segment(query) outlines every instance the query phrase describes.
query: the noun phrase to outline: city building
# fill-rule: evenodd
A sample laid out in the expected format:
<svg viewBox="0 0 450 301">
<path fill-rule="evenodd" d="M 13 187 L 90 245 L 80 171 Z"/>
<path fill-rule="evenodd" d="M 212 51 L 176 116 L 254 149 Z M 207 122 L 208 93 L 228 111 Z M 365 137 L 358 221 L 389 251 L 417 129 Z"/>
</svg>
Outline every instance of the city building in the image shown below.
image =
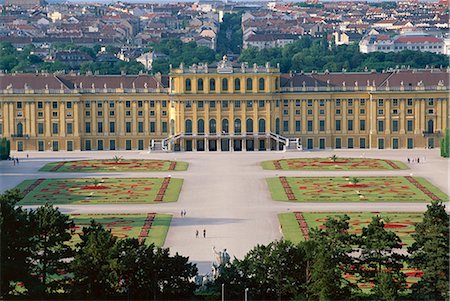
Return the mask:
<svg viewBox="0 0 450 301">
<path fill-rule="evenodd" d="M 399 52 L 405 50 L 420 51 L 424 51 L 442 54 L 445 54 L 445 45 L 443 39 L 433 36 L 420 33 L 413 33 L 409 34 L 396 36 L 392 38 L 386 35 L 371 35 L 367 36 L 360 41 L 359 45 L 361 53 L 382 52 Z"/>
<path fill-rule="evenodd" d="M 12 151 L 135 150 L 227 151 L 263 151 L 287 148 L 326 149 L 354 148 L 397 149 L 438 147 L 443 130 L 448 127 L 449 108 L 449 71 L 440 69 L 412 70 L 391 70 L 383 72 L 360 72 L 281 74 L 278 68 L 269 65 L 261 66 L 231 63 L 226 58 L 214 65 L 203 64 L 173 68 L 168 76 L 132 75 L 19 74 L 0 74 L 0 136 L 10 139 Z"/>
</svg>

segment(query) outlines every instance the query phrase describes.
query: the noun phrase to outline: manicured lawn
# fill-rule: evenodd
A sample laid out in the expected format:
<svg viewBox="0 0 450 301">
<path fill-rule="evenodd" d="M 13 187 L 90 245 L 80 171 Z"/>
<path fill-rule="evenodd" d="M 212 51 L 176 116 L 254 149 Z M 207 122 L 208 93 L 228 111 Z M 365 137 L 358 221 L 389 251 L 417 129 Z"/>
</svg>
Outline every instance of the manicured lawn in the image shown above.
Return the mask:
<svg viewBox="0 0 450 301">
<path fill-rule="evenodd" d="M 124 159 L 117 161 L 110 159 L 108 160 L 89 160 L 67 161 L 55 162 L 49 163 L 40 169 L 40 171 L 49 172 L 146 172 L 169 171 L 186 171 L 188 167 L 188 162 L 183 162 L 164 160 L 150 160 L 128 159 Z"/>
<path fill-rule="evenodd" d="M 286 159 L 266 161 L 261 162 L 263 169 L 272 170 L 399 170 L 410 169 L 407 165 L 399 161 L 379 159 L 363 158 L 338 158 L 334 161 L 329 158 L 293 158 L 291 159 Z"/>
<path fill-rule="evenodd" d="M 267 179 L 270 191 L 274 200 L 281 201 L 308 202 L 430 202 L 434 200 L 448 201 L 448 196 L 425 179 L 420 177 L 397 176 L 395 177 L 366 177 L 356 178 L 360 181 L 355 184 L 351 184 L 351 178 L 345 177 L 280 177 Z"/>
<path fill-rule="evenodd" d="M 323 228 L 323 225 L 330 216 L 333 217 L 341 216 L 347 214 L 350 218 L 349 222 L 350 226 L 349 233 L 354 234 L 361 234 L 363 227 L 368 225 L 373 217 L 378 215 L 382 217 L 385 223 L 385 228 L 396 233 L 405 245 L 411 245 L 413 241 L 411 234 L 415 233 L 415 228 L 414 224 L 421 221 L 423 217 L 423 213 L 412 213 L 380 212 L 377 213 L 371 212 L 302 212 L 301 213 L 309 229 L 314 228 Z M 284 213 L 277 215 L 282 226 L 283 235 L 285 239 L 297 243 L 305 240 L 304 236 L 298 221 L 296 220 L 299 218 L 298 213 Z"/>
<path fill-rule="evenodd" d="M 171 202 L 177 201 L 183 183 L 183 179 L 169 178 L 73 178 L 69 179 L 49 179 L 27 180 L 16 186 L 23 192 L 24 197 L 19 205 L 39 205 L 47 203 L 56 204 L 127 204 Z"/>
<path fill-rule="evenodd" d="M 69 217 L 74 220 L 75 226 L 73 237 L 70 243 L 75 244 L 80 241 L 79 234 L 83 233 L 81 228 L 89 226 L 92 219 L 103 225 L 107 229 L 111 229 L 112 234 L 118 238 L 136 238 L 144 240 L 147 245 L 153 243 L 157 246 L 163 247 L 169 227 L 173 216 L 166 214 L 147 213 L 149 214 L 73 214 Z M 146 221 L 147 219 L 147 225 L 145 228 Z M 148 232 L 144 229 L 147 228 Z"/>
</svg>

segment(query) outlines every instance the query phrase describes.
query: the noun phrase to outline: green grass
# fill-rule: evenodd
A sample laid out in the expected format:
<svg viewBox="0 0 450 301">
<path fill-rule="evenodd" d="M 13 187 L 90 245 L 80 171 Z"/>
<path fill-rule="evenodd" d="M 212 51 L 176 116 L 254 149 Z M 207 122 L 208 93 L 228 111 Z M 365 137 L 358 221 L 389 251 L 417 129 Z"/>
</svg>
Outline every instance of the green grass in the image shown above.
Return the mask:
<svg viewBox="0 0 450 301">
<path fill-rule="evenodd" d="M 305 170 L 318 171 L 322 170 L 326 171 L 335 170 L 404 170 L 410 168 L 404 163 L 399 161 L 367 158 L 340 158 L 338 157 L 334 163 L 330 158 L 300 158 L 282 159 L 277 161 L 280 163 L 281 170 Z M 270 160 L 271 161 L 265 161 L 261 163 L 262 168 L 268 170 L 277 170 L 274 163 L 278 160 Z M 399 169 L 396 169 L 385 161 L 388 161 L 392 164 L 396 165 Z"/>
<path fill-rule="evenodd" d="M 138 238 L 142 227 L 143 226 L 147 216 L 146 214 L 73 214 L 69 216 L 74 222 L 76 227 L 75 232 L 69 244 L 74 245 L 80 241 L 79 233 L 80 235 L 82 232 L 82 228 L 88 226 L 93 219 L 97 222 L 103 225 L 107 229 L 111 229 L 113 235 L 119 238 Z M 171 221 L 172 216 L 167 214 L 156 214 L 152 226 L 149 231 L 148 236 L 145 240 L 146 244 L 154 243 L 156 246 L 163 247 Z"/>
<path fill-rule="evenodd" d="M 98 178 L 95 180 L 92 178 L 76 178 L 72 179 L 45 179 L 24 197 L 19 205 L 41 205 L 46 203 L 57 204 L 137 204 L 143 203 L 147 204 L 162 203 L 155 200 L 164 179 L 162 178 Z M 183 179 L 171 178 L 169 185 L 163 197 L 163 202 L 173 202 L 177 201 L 183 184 Z M 37 180 L 26 180 L 17 186 L 22 192 Z M 99 186 L 104 189 L 95 189 Z"/>
<path fill-rule="evenodd" d="M 281 183 L 279 178 L 268 178 L 267 182 L 273 199 L 279 201 L 308 202 L 431 202 L 432 198 L 426 194 L 413 184 L 408 181 L 406 177 L 365 177 L 357 178 L 361 181 L 354 187 L 350 182 L 350 178 L 342 177 L 288 177 L 286 178 L 296 199 L 290 201 Z M 448 200 L 448 196 L 425 179 L 416 176 L 415 179 L 429 191 L 445 202 Z"/>
<path fill-rule="evenodd" d="M 360 234 L 363 227 L 368 225 L 373 217 L 377 215 L 381 216 L 386 224 L 388 224 L 385 229 L 395 232 L 401 239 L 404 244 L 409 246 L 414 242 L 411 234 L 415 233 L 415 228 L 414 223 L 420 222 L 423 217 L 423 213 L 408 213 L 404 212 L 400 213 L 394 212 L 382 212 L 378 213 L 368 212 L 302 212 L 303 215 L 310 229 L 322 226 L 327 218 L 332 217 L 342 216 L 346 213 L 350 218 L 350 226 L 349 233 L 356 234 Z M 283 213 L 278 215 L 279 221 L 282 227 L 284 239 L 297 243 L 304 240 L 303 236 L 294 213 Z"/>
<path fill-rule="evenodd" d="M 106 160 L 88 160 L 66 161 L 55 162 L 49 163 L 42 167 L 39 171 L 48 172 L 87 172 L 91 173 L 100 172 L 152 172 L 175 171 L 186 171 L 188 167 L 188 162 L 180 162 L 176 161 L 175 170 L 169 170 L 170 164 L 175 161 L 163 160 L 152 160 L 130 159 L 124 159 L 117 162 L 111 159 Z"/>
</svg>

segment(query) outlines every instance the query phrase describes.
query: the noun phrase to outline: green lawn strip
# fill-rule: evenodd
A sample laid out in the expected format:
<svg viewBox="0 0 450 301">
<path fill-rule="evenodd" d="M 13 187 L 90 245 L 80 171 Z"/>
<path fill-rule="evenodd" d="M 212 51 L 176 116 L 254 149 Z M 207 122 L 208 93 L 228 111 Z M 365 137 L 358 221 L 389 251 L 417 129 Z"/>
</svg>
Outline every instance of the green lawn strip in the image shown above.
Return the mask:
<svg viewBox="0 0 450 301">
<path fill-rule="evenodd" d="M 149 236 L 146 239 L 145 243 L 148 244 L 154 243 L 155 245 L 160 247 L 164 246 L 164 245 L 166 238 L 170 225 L 172 218 L 172 216 L 168 214 L 157 214 L 154 220 L 151 228 L 149 232 Z"/>
<path fill-rule="evenodd" d="M 36 181 L 34 180 L 24 180 L 24 181 L 20 183 L 20 184 L 15 187 L 15 189 L 19 189 L 22 192 L 33 183 Z"/>
<path fill-rule="evenodd" d="M 178 199 L 184 181 L 183 179 L 175 178 L 171 178 L 169 185 L 165 193 L 163 200 L 165 202 L 176 202 Z"/>
<path fill-rule="evenodd" d="M 267 178 L 266 180 L 268 184 L 270 193 L 271 193 L 272 199 L 279 201 L 288 201 L 288 199 L 283 187 L 278 177 L 274 178 Z"/>
<path fill-rule="evenodd" d="M 359 181 L 358 185 L 370 185 L 367 187 L 350 187 L 350 178 L 340 177 L 286 177 L 296 199 L 292 202 L 431 202 L 431 198 L 410 182 L 404 177 L 358 177 Z M 287 196 L 280 182 L 279 178 L 269 178 L 267 180 L 271 194 L 273 199 L 279 201 L 288 201 Z M 443 200 L 447 200 L 448 196 L 426 180 L 422 178 L 416 178 L 421 184 Z"/>
<path fill-rule="evenodd" d="M 422 177 L 414 177 L 417 181 L 418 182 L 431 192 L 441 199 L 444 203 L 445 202 L 449 201 L 449 196 L 438 188 L 429 182 L 429 181 Z"/>
<path fill-rule="evenodd" d="M 270 161 L 265 161 L 261 162 L 261 165 L 264 170 L 275 170 L 275 167 L 273 162 L 275 161 L 272 160 L 268 160 Z"/>
<path fill-rule="evenodd" d="M 297 168 L 294 166 L 290 166 L 287 162 L 296 161 L 314 164 L 315 159 L 320 162 L 322 161 L 333 162 L 328 158 L 293 158 L 289 159 L 283 159 L 279 160 L 280 164 L 282 170 L 298 170 L 319 171 L 323 171 L 342 170 L 346 171 L 357 170 L 396 170 L 382 159 L 362 158 L 338 158 L 337 161 L 342 160 L 346 160 L 351 162 L 348 164 L 324 164 L 321 166 L 305 166 Z M 265 161 L 261 163 L 262 168 L 268 170 L 275 170 L 274 162 L 275 160 Z M 356 164 L 362 160 L 366 160 L 371 161 L 380 165 L 379 167 L 375 167 L 368 165 L 352 166 L 349 164 Z M 397 170 L 401 170 L 410 169 L 407 165 L 400 161 L 393 160 L 389 160 L 398 166 L 400 168 Z"/>
<path fill-rule="evenodd" d="M 304 240 L 298 223 L 295 218 L 295 215 L 292 213 L 280 213 L 282 214 L 278 214 L 279 221 L 282 228 L 282 230 L 283 236 L 285 240 L 288 240 L 295 244 L 296 244 Z"/>
<path fill-rule="evenodd" d="M 160 203 L 154 201 L 159 191 L 164 178 L 98 178 L 97 181 L 101 181 L 96 185 L 105 187 L 105 189 L 91 189 L 96 186 L 93 178 L 74 179 L 46 179 L 25 196 L 19 205 L 41 205 L 46 203 L 57 204 L 129 204 L 147 203 L 145 204 Z M 172 178 L 166 191 L 163 201 L 168 202 L 176 202 L 184 180 Z M 19 184 L 17 187 L 23 190 L 34 182 L 34 180 L 28 181 Z"/>
<path fill-rule="evenodd" d="M 169 170 L 172 161 L 162 160 L 141 160 L 125 159 L 120 162 L 124 163 L 129 162 L 133 162 L 137 164 L 141 163 L 143 166 L 135 167 L 137 166 L 129 166 L 126 164 L 121 165 L 120 163 L 116 164 L 106 165 L 103 163 L 108 162 L 113 163 L 114 161 L 108 159 L 104 160 L 86 160 L 70 161 L 52 162 L 43 166 L 39 171 L 46 172 L 83 172 L 90 173 L 119 172 L 156 172 L 179 171 L 186 171 L 188 167 L 188 162 L 176 162 L 175 169 L 173 170 Z M 159 169 L 146 168 L 145 163 L 163 163 L 163 166 Z M 51 170 L 62 162 L 65 163 L 56 170 Z M 76 167 L 70 165 L 74 163 L 84 164 Z"/>
</svg>

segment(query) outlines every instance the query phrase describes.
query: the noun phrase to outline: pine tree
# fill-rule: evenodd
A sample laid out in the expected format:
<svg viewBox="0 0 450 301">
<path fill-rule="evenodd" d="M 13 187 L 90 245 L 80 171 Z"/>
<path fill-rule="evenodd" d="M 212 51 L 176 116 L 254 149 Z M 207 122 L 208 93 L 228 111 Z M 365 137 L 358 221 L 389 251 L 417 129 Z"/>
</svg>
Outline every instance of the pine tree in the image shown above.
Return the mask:
<svg viewBox="0 0 450 301">
<path fill-rule="evenodd" d="M 400 271 L 403 266 L 404 257 L 397 252 L 402 247 L 400 238 L 394 232 L 388 231 L 384 228 L 384 223 L 380 216 L 372 218 L 371 222 L 368 226 L 363 228 L 361 236 L 359 238 L 359 245 L 361 252 L 358 265 L 359 272 L 361 276 L 361 281 L 374 285 L 372 292 L 377 300 L 395 300 L 399 298 L 399 294 L 405 290 L 405 275 Z M 394 291 L 391 286 L 395 287 Z"/>
<path fill-rule="evenodd" d="M 73 256 L 72 248 L 67 244 L 71 237 L 71 229 L 75 225 L 69 220 L 69 216 L 63 214 L 56 208 L 49 204 L 47 204 L 30 213 L 33 237 L 32 238 L 32 253 L 30 257 L 34 263 L 31 267 L 34 274 L 36 274 L 41 281 L 41 286 L 33 288 L 38 295 L 43 296 L 49 293 L 54 293 L 62 288 L 62 281 L 54 280 L 50 280 L 49 276 L 53 276 L 59 273 L 67 273 L 67 264 L 63 261 Z"/>
<path fill-rule="evenodd" d="M 434 202 L 427 206 L 427 210 L 424 214 L 422 222 L 416 224 L 416 233 L 412 235 L 415 241 L 408 250 L 411 255 L 409 261 L 411 266 L 419 269 L 423 271 L 423 276 L 418 283 L 412 286 L 413 295 L 419 299 L 434 300 L 448 300 L 449 298 L 449 239 L 449 215 L 445 210 L 445 206 L 440 202 Z"/>
</svg>

